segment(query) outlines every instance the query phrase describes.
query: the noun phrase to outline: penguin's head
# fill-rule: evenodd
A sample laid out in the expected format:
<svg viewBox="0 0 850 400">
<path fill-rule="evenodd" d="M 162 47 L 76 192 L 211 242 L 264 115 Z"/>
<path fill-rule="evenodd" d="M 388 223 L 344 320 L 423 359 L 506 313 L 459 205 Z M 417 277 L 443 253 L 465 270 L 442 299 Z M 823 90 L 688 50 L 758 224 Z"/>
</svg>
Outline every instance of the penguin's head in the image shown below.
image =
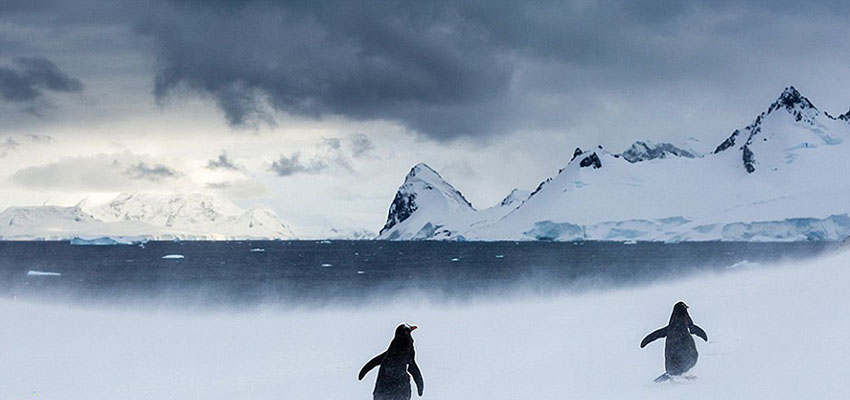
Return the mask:
<svg viewBox="0 0 850 400">
<path fill-rule="evenodd" d="M 688 310 L 689 306 L 685 303 L 680 301 L 674 305 L 673 310 L 671 317 L 671 321 L 682 319 L 686 319 L 689 318 Z"/>
<path fill-rule="evenodd" d="M 411 335 L 412 331 L 416 330 L 418 326 L 407 324 L 401 324 L 396 328 L 395 335 L 397 337 L 411 337 Z"/>
</svg>

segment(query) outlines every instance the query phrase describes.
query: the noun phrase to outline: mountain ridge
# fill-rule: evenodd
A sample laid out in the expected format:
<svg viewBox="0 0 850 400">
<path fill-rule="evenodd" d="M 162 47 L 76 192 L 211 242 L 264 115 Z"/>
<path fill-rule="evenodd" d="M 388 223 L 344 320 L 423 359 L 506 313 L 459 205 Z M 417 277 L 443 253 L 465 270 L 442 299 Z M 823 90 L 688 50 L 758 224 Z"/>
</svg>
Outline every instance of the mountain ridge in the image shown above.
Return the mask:
<svg viewBox="0 0 850 400">
<path fill-rule="evenodd" d="M 850 197 L 850 185 L 837 178 L 833 173 L 850 168 L 850 147 L 844 144 L 850 136 L 850 121 L 821 112 L 793 86 L 789 86 L 750 125 L 736 130 L 711 152 L 703 155 L 669 144 L 638 141 L 621 153 L 613 153 L 599 146 L 589 150 L 575 149 L 570 160 L 555 176 L 544 179 L 526 199 L 506 212 L 485 215 L 480 211 L 459 215 L 429 209 L 427 203 L 412 211 L 404 223 L 382 230 L 379 239 L 488 240 L 838 240 L 850 233 L 850 206 L 844 199 Z"/>
<path fill-rule="evenodd" d="M 271 239 L 293 239 L 294 235 L 288 226 L 281 222 L 274 211 L 258 205 L 245 210 L 226 200 L 199 193 L 176 194 L 122 193 L 108 202 L 101 204 L 90 204 L 86 199 L 71 207 L 50 206 L 10 207 L 0 213 L 0 240 L 66 240 L 75 238 L 116 237 L 139 239 L 169 240 L 173 239 L 194 240 Z"/>
</svg>

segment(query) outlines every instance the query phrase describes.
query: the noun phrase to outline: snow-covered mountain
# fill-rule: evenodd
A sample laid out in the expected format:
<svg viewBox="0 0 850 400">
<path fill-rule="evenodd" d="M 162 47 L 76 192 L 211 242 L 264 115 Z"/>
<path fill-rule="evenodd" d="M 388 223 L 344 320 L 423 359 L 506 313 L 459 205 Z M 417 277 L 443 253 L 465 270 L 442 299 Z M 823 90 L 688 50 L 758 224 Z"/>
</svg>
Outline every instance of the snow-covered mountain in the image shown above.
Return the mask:
<svg viewBox="0 0 850 400">
<path fill-rule="evenodd" d="M 41 225 L 45 221 L 51 221 L 50 225 L 44 227 L 44 232 L 62 232 L 77 229 L 85 229 L 89 227 L 98 225 L 100 222 L 90 215 L 84 212 L 78 207 L 40 206 L 42 207 L 11 207 L 0 213 L 0 229 L 4 232 L 3 237 L 14 237 L 25 235 L 35 226 Z"/>
<path fill-rule="evenodd" d="M 399 188 L 389 210 L 387 221 L 380 231 L 381 237 L 404 240 L 438 236 L 448 232 L 440 225 L 430 224 L 444 215 L 451 215 L 467 224 L 476 221 L 476 211 L 471 204 L 460 192 L 447 182 L 435 171 L 425 164 L 421 163 L 414 166 L 407 175 L 403 183 Z M 420 227 L 415 231 L 410 231 L 407 227 L 414 225 Z M 400 236 L 401 231 L 406 234 Z"/>
<path fill-rule="evenodd" d="M 463 195 L 428 165 L 421 163 L 412 168 L 399 188 L 391 205 L 386 223 L 380 231 L 379 239 L 401 240 L 450 239 L 456 236 L 458 230 L 498 221 L 528 198 L 529 192 L 516 188 L 498 204 L 483 210 L 476 210 Z"/>
<path fill-rule="evenodd" d="M 432 206 L 431 202 L 420 202 L 402 214 L 390 215 L 393 221 L 381 233 L 380 239 L 518 240 L 645 240 L 668 241 L 699 240 L 760 240 L 765 241 L 840 240 L 850 235 L 850 182 L 843 175 L 850 167 L 850 113 L 835 117 L 819 110 L 793 87 L 788 88 L 748 126 L 735 131 L 712 152 L 705 155 L 666 143 L 637 142 L 622 153 L 612 153 L 599 146 L 590 150 L 576 149 L 565 167 L 555 176 L 544 181 L 524 200 L 512 206 L 476 211 L 470 206 L 460 211 Z M 403 185 L 406 195 L 415 198 L 420 193 Z M 454 188 L 432 171 L 440 186 Z"/>
<path fill-rule="evenodd" d="M 121 195 L 104 204 L 90 204 L 85 200 L 73 207 L 44 206 L 24 207 L 12 207 L 0 213 L 0 240 L 30 240 L 34 239 L 61 240 L 77 237 L 92 238 L 103 236 L 136 240 L 149 239 L 183 239 L 202 240 L 247 239 L 291 239 L 295 237 L 287 225 L 281 222 L 275 212 L 265 207 L 253 207 L 245 211 L 229 201 L 202 194 L 176 194 L 170 195 L 136 193 Z"/>
<path fill-rule="evenodd" d="M 740 130 L 734 131 L 731 136 L 719 145 L 714 153 L 732 151 L 740 154 L 744 168 L 751 173 L 759 169 L 774 171 L 793 163 L 800 153 L 822 146 L 832 146 L 840 144 L 848 138 L 847 118 L 843 116 L 837 118 L 819 110 L 793 87 L 788 87 L 768 109 L 757 117 L 753 123 Z"/>
</svg>

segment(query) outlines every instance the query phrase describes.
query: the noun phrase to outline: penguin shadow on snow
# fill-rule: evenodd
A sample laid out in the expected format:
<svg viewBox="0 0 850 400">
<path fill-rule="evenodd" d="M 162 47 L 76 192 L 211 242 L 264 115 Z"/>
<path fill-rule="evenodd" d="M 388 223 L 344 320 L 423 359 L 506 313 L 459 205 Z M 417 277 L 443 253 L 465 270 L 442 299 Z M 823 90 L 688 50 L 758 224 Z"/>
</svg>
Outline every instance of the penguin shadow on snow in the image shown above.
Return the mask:
<svg viewBox="0 0 850 400">
<path fill-rule="evenodd" d="M 640 344 L 641 348 L 658 339 L 665 338 L 665 373 L 655 379 L 655 382 L 662 382 L 682 377 L 688 380 L 695 380 L 696 376 L 683 375 L 694 367 L 698 359 L 698 352 L 692 335 L 698 336 L 707 342 L 708 338 L 706 332 L 694 323 L 688 312 L 688 307 L 685 303 L 680 301 L 674 305 L 670 319 L 667 326 L 657 329 L 645 337 Z"/>
<path fill-rule="evenodd" d="M 387 350 L 373 358 L 363 366 L 358 375 L 358 380 L 362 380 L 367 373 L 374 368 L 379 366 L 378 374 L 373 393 L 373 400 L 410 400 L 411 394 L 410 377 L 412 377 L 416 385 L 419 397 L 423 396 L 424 384 L 423 379 L 415 358 L 412 333 L 418 327 L 406 324 L 401 324 L 396 328 L 394 336 Z"/>
</svg>

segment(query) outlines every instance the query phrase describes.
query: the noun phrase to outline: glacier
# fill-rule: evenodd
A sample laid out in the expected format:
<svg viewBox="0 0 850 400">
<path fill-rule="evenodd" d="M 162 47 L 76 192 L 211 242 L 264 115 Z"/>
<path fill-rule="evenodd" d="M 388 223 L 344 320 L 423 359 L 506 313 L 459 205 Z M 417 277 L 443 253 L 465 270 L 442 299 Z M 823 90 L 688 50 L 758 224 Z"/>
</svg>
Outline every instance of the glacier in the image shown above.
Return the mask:
<svg viewBox="0 0 850 400">
<path fill-rule="evenodd" d="M 705 148 L 698 139 L 690 138 L 685 146 L 638 140 L 623 152 L 615 153 L 601 146 L 577 148 L 570 154 L 569 162 L 553 177 L 545 179 L 530 193 L 517 196 L 512 192 L 511 199 L 479 211 L 452 185 L 426 164 L 416 164 L 405 178 L 388 213 L 387 222 L 377 238 L 387 240 L 544 240 L 567 241 L 594 240 L 615 241 L 771 241 L 842 240 L 850 236 L 850 182 L 841 175 L 850 168 L 850 116 L 835 117 L 819 109 L 793 87 L 789 87 L 746 127 L 735 130 L 711 151 L 703 152 L 693 148 Z"/>
</svg>

